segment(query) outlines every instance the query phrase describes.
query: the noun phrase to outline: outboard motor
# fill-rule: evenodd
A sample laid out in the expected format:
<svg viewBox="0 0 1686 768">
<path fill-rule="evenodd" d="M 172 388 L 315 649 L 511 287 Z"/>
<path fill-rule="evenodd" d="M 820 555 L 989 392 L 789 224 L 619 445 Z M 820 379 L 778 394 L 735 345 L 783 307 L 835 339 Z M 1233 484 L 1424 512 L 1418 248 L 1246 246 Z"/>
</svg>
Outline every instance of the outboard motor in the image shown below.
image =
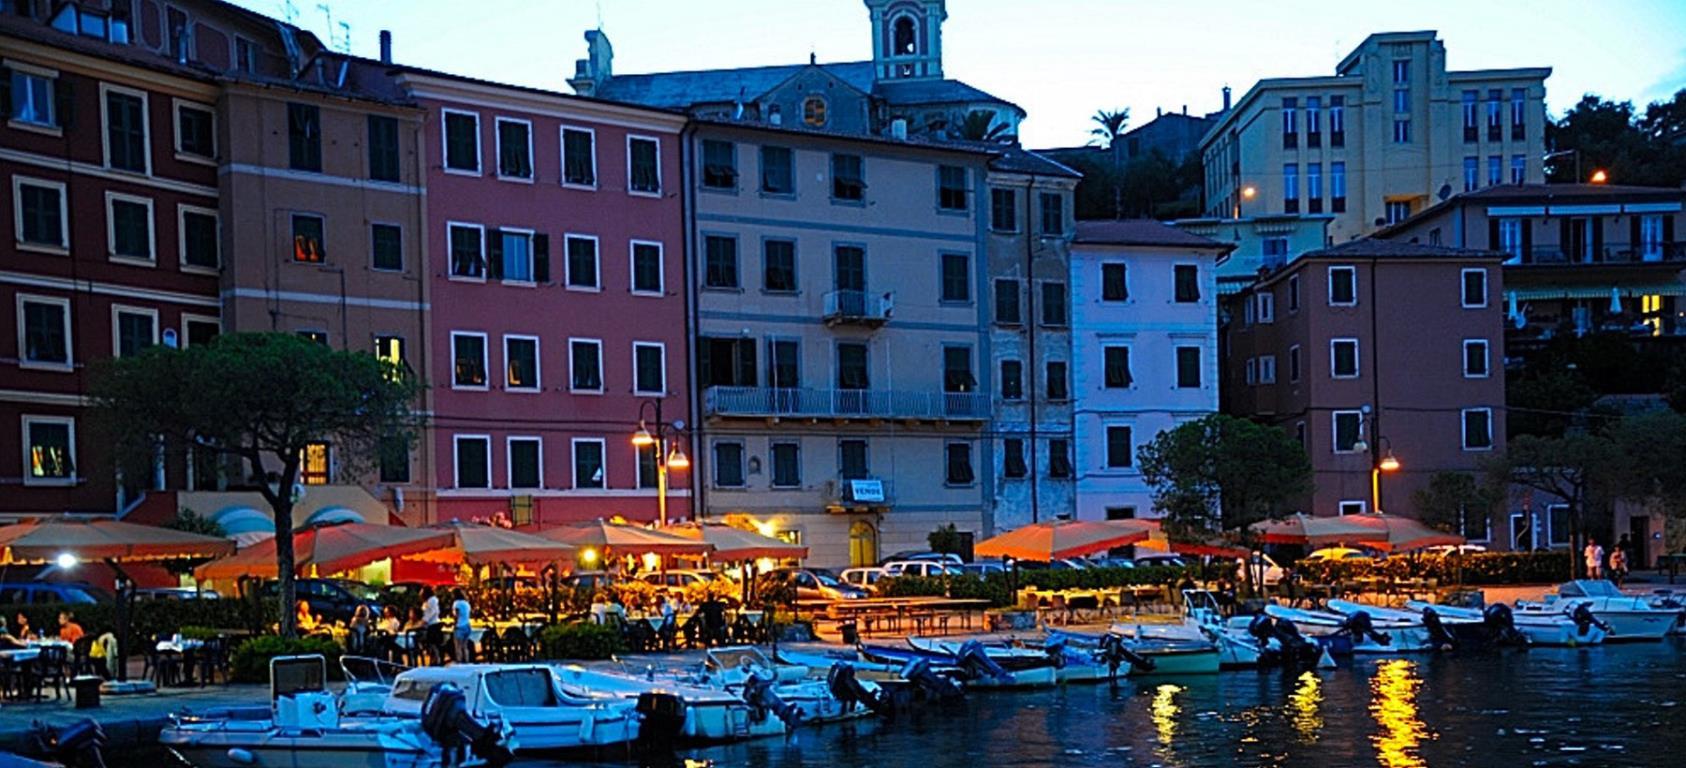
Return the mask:
<svg viewBox="0 0 1686 768">
<path fill-rule="evenodd" d="M 827 675 L 827 687 L 829 692 L 842 703 L 845 712 L 853 712 L 856 706 L 864 706 L 877 714 L 888 715 L 891 705 L 882 692 L 868 689 L 857 679 L 854 666 L 846 662 L 837 662 L 832 665 Z"/>
<path fill-rule="evenodd" d="M 963 689 L 953 680 L 932 671 L 928 662 L 923 659 L 913 659 L 901 670 L 901 677 L 911 683 L 931 700 L 949 700 L 963 696 Z"/>
<path fill-rule="evenodd" d="M 442 764 L 446 768 L 463 764 L 466 759 L 465 748 L 481 758 L 489 765 L 502 766 L 513 760 L 513 754 L 503 741 L 503 735 L 496 730 L 477 721 L 467 713 L 466 698 L 461 689 L 451 683 L 439 683 L 430 690 L 422 706 L 421 721 L 423 730 L 442 747 Z"/>
<path fill-rule="evenodd" d="M 1322 652 L 1318 645 L 1304 637 L 1293 623 L 1260 613 L 1249 624 L 1247 630 L 1261 645 L 1278 656 L 1279 662 L 1286 667 L 1296 667 L 1317 662 Z M 1278 648 L 1270 649 L 1272 640 Z"/>
<path fill-rule="evenodd" d="M 1457 644 L 1455 639 L 1438 614 L 1432 607 L 1425 607 L 1422 612 L 1422 621 L 1434 645 L 1442 650 L 1453 650 Z"/>
<path fill-rule="evenodd" d="M 1067 653 L 1067 639 L 1064 635 L 1054 634 L 1045 639 L 1043 648 L 1044 652 L 1050 659 L 1057 669 L 1063 669 L 1068 662 Z"/>
<path fill-rule="evenodd" d="M 647 752 L 670 753 L 682 734 L 687 716 L 687 705 L 677 694 L 647 691 L 639 694 L 635 709 L 640 716 L 638 743 Z"/>
<path fill-rule="evenodd" d="M 755 723 L 763 722 L 770 713 L 786 725 L 787 733 L 793 733 L 800 724 L 802 711 L 795 705 L 784 701 L 773 689 L 776 681 L 772 675 L 756 668 L 744 680 L 742 698 L 753 707 L 751 715 Z"/>
<path fill-rule="evenodd" d="M 37 753 L 55 760 L 71 768 L 105 768 L 102 751 L 107 744 L 107 737 L 100 725 L 90 717 L 59 729 L 37 722 L 29 735 L 32 745 Z"/>
<path fill-rule="evenodd" d="M 1516 629 L 1513 612 L 1510 607 L 1502 603 L 1494 603 L 1483 609 L 1483 622 L 1489 636 L 1496 644 L 1507 645 L 1528 645 L 1528 638 Z"/>
<path fill-rule="evenodd" d="M 1614 634 L 1612 628 L 1593 614 L 1588 603 L 1583 602 L 1577 604 L 1570 615 L 1576 626 L 1578 635 L 1583 636 L 1587 634 L 1590 628 L 1596 626 L 1607 634 Z"/>
<path fill-rule="evenodd" d="M 990 658 L 982 644 L 975 640 L 969 640 L 961 645 L 956 654 L 956 659 L 960 667 L 966 670 L 973 680 L 986 675 L 999 679 L 1006 679 L 1010 677 L 1009 673 L 994 660 Z"/>
<path fill-rule="evenodd" d="M 1361 641 L 1367 637 L 1377 645 L 1391 645 L 1391 637 L 1376 631 L 1371 617 L 1368 612 L 1360 610 L 1348 616 L 1341 626 L 1340 631 L 1348 634 L 1356 641 Z"/>
<path fill-rule="evenodd" d="M 1099 658 L 1107 663 L 1110 677 L 1115 679 L 1123 666 L 1127 664 L 1132 668 L 1150 672 L 1156 669 L 1156 663 L 1152 659 L 1130 650 L 1120 636 L 1109 633 L 1101 637 Z"/>
</svg>

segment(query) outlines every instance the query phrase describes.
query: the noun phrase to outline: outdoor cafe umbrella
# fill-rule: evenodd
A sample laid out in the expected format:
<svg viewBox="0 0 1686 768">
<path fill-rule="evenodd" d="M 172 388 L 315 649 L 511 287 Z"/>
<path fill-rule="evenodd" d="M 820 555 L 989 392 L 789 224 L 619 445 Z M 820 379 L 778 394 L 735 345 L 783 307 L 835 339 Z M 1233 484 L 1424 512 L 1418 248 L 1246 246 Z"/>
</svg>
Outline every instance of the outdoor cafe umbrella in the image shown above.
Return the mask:
<svg viewBox="0 0 1686 768">
<path fill-rule="evenodd" d="M 1343 544 L 1373 544 L 1386 539 L 1386 532 L 1375 527 L 1352 521 L 1349 517 L 1314 517 L 1298 513 L 1290 517 L 1278 520 L 1268 520 L 1255 523 L 1249 527 L 1261 536 L 1264 543 L 1321 546 Z"/>
<path fill-rule="evenodd" d="M 1107 521 L 1055 520 L 1026 525 L 979 542 L 974 548 L 975 554 L 986 557 L 1004 557 L 1041 562 L 1062 558 L 1083 556 L 1142 541 L 1150 536 L 1151 526 L 1145 521 L 1129 520 Z"/>
<path fill-rule="evenodd" d="M 1414 519 L 1393 515 L 1366 513 L 1343 516 L 1337 519 L 1383 532 L 1384 540 L 1364 542 L 1370 546 L 1386 551 L 1401 552 L 1445 545 L 1461 545 L 1467 540 L 1463 537 L 1431 528 Z"/>
<path fill-rule="evenodd" d="M 293 534 L 296 575 L 306 575 L 312 571 L 327 574 L 350 570 L 384 559 L 402 557 L 451 547 L 453 540 L 452 532 L 446 530 L 377 525 L 365 523 L 343 523 L 302 529 Z M 275 539 L 271 538 L 248 547 L 231 556 L 201 566 L 194 571 L 197 579 L 237 579 L 243 576 L 272 577 L 277 575 Z"/>
<path fill-rule="evenodd" d="M 583 549 L 615 552 L 623 554 L 691 555 L 704 554 L 713 549 L 712 544 L 630 524 L 599 520 L 547 529 L 537 534 L 543 538 Z"/>
<path fill-rule="evenodd" d="M 423 530 L 446 531 L 453 537 L 445 547 L 408 556 L 404 559 L 447 564 L 465 563 L 473 566 L 546 563 L 572 558 L 576 548 L 571 545 L 532 534 L 495 526 L 452 520 Z"/>
<path fill-rule="evenodd" d="M 686 538 L 704 542 L 715 547 L 709 554 L 710 559 L 717 562 L 751 561 L 763 558 L 780 559 L 798 559 L 807 557 L 809 551 L 807 547 L 787 542 L 755 532 L 720 524 L 687 524 L 670 527 L 662 531 Z"/>
</svg>

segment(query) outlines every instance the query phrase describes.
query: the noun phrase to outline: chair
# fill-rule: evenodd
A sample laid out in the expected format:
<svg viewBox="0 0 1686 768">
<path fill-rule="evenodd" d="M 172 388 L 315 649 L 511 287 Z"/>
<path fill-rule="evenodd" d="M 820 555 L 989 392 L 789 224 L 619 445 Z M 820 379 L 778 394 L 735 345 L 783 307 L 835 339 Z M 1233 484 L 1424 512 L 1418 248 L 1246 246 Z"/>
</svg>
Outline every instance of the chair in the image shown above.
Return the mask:
<svg viewBox="0 0 1686 768">
<path fill-rule="evenodd" d="M 198 682 L 201 687 L 213 683 L 216 675 L 221 673 L 224 683 L 228 683 L 227 656 L 227 639 L 221 636 L 206 639 L 198 650 L 196 660 Z"/>
<path fill-rule="evenodd" d="M 70 660 L 72 676 L 80 676 L 86 674 L 100 675 L 103 670 L 103 665 L 96 665 L 92 663 L 91 655 L 94 639 L 92 635 L 86 635 L 76 640 L 73 644 Z"/>
<path fill-rule="evenodd" d="M 507 660 L 506 654 L 501 642 L 500 637 L 495 627 L 488 627 L 483 633 L 479 645 L 479 660 L 486 663 L 500 663 Z"/>
<path fill-rule="evenodd" d="M 68 676 L 67 672 L 68 656 L 67 650 L 61 646 L 52 646 L 43 646 L 36 661 L 37 670 L 34 681 L 38 687 L 36 693 L 39 697 L 39 687 L 46 687 L 53 690 L 55 701 L 68 696 Z"/>
<path fill-rule="evenodd" d="M 149 676 L 159 688 L 175 685 L 179 680 L 181 660 L 181 654 L 173 650 L 159 650 L 158 645 L 169 640 L 169 636 L 161 634 L 150 638 L 145 649 L 145 664 L 142 675 L 143 679 Z"/>
<path fill-rule="evenodd" d="M 505 629 L 501 640 L 504 656 L 506 662 L 528 662 L 533 660 L 535 654 L 532 640 L 523 628 L 518 626 L 512 626 Z"/>
</svg>

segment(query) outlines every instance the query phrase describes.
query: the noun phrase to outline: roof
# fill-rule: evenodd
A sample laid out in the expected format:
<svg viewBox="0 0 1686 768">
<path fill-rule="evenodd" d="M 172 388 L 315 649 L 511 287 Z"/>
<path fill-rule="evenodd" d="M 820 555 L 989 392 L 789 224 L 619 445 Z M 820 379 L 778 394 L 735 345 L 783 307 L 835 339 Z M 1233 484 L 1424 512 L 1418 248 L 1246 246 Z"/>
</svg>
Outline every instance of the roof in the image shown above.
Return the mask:
<svg viewBox="0 0 1686 768">
<path fill-rule="evenodd" d="M 1392 259 L 1450 259 L 1465 260 L 1502 258 L 1502 254 L 1485 250 L 1466 249 L 1382 239 L 1367 237 L 1304 253 L 1299 259 L 1387 258 Z"/>
<path fill-rule="evenodd" d="M 784 134 L 806 135 L 821 138 L 894 146 L 908 148 L 977 155 L 1000 155 L 1009 145 L 984 142 L 973 142 L 938 140 L 918 135 L 910 135 L 904 139 L 868 133 L 844 132 L 792 123 L 775 125 L 760 121 L 694 116 L 690 118 L 691 125 L 712 126 Z"/>
<path fill-rule="evenodd" d="M 1077 222 L 1074 244 L 1112 245 L 1212 249 L 1226 251 L 1233 249 L 1233 245 L 1192 234 L 1153 219 L 1127 219 L 1123 220 L 1083 220 Z"/>
<path fill-rule="evenodd" d="M 772 90 L 805 68 L 816 66 L 863 92 L 872 94 L 890 103 L 911 105 L 977 101 L 996 101 L 1024 111 L 1011 103 L 957 80 L 915 80 L 884 82 L 877 81 L 871 60 L 820 64 L 798 64 L 623 75 L 613 75 L 598 86 L 594 95 L 599 98 L 670 109 L 685 109 L 697 104 L 730 102 L 754 99 Z"/>
<path fill-rule="evenodd" d="M 1607 204 L 1630 201 L 1686 201 L 1686 188 L 1580 183 L 1532 183 L 1516 185 L 1497 185 L 1455 195 L 1437 203 L 1404 220 L 1388 226 L 1374 233 L 1373 237 L 1386 239 L 1452 207 L 1476 204 Z"/>
<path fill-rule="evenodd" d="M 998 145 L 995 151 L 1002 152 L 990 165 L 991 170 L 1013 173 L 1021 173 L 1037 175 L 1059 176 L 1076 179 L 1083 178 L 1081 173 L 1051 158 L 1015 145 Z"/>
</svg>

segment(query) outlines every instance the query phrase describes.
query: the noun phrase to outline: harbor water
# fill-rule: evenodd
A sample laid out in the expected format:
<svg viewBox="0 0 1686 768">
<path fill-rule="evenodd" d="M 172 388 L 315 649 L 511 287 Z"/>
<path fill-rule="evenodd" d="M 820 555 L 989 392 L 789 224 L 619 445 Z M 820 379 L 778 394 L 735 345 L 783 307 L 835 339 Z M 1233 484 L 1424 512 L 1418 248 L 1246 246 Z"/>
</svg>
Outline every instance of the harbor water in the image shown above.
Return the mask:
<svg viewBox="0 0 1686 768">
<path fill-rule="evenodd" d="M 1574 649 L 1553 649 L 1348 660 L 1334 669 L 1305 673 L 1239 671 L 1199 677 L 1126 679 L 1113 690 L 1106 685 L 973 694 L 963 704 L 898 720 L 804 729 L 793 742 L 762 740 L 683 752 L 675 765 L 687 766 L 686 757 L 722 768 L 865 768 L 871 766 L 922 768 L 980 768 L 984 766 L 1164 766 L 1168 768 L 1263 766 L 1408 768 L 1414 766 L 1686 766 L 1686 641 L 1676 638 L 1661 642 Z"/>
</svg>

